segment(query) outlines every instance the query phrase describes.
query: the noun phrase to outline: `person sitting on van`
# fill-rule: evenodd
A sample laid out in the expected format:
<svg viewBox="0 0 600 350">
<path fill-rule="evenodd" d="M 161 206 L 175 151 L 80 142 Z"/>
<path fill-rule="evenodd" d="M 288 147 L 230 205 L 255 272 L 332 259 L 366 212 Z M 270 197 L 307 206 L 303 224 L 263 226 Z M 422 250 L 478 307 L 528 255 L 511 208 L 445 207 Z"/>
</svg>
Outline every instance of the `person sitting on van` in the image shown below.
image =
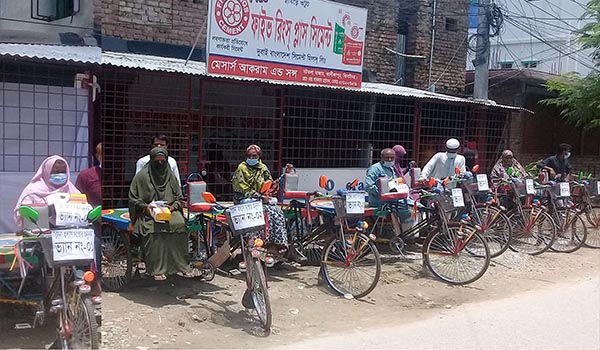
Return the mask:
<svg viewBox="0 0 600 350">
<path fill-rule="evenodd" d="M 169 166 L 168 159 L 168 152 L 165 148 L 156 147 L 150 151 L 150 160 L 134 178 L 131 184 L 129 194 L 129 211 L 134 232 L 142 237 L 142 245 L 147 272 L 157 281 L 165 280 L 169 274 L 181 273 L 185 277 L 194 277 L 194 273 L 188 261 L 188 237 L 186 225 L 183 216 L 183 209 L 181 188 Z M 169 221 L 156 221 L 152 216 L 153 206 L 159 201 L 163 201 L 172 214 Z"/>
<path fill-rule="evenodd" d="M 524 179 L 529 176 L 529 175 L 523 166 L 515 159 L 512 150 L 504 150 L 502 153 L 501 158 L 497 161 L 492 170 L 490 174 L 490 178 L 494 187 L 498 187 L 502 180 L 508 180 L 511 176 L 516 177 L 520 179 Z M 513 175 L 508 175 L 508 169 L 512 167 Z"/>
<path fill-rule="evenodd" d="M 569 176 L 572 170 L 572 167 L 570 162 L 571 152 L 572 146 L 566 143 L 562 143 L 558 145 L 557 153 L 554 155 L 547 158 L 537 165 L 537 168 L 541 171 L 547 171 L 549 176 L 549 180 L 569 181 Z"/>
<path fill-rule="evenodd" d="M 367 191 L 369 199 L 369 205 L 373 207 L 381 206 L 380 199 L 380 190 L 378 182 L 380 177 L 385 177 L 390 180 L 397 177 L 401 177 L 402 173 L 397 173 L 394 167 L 396 155 L 393 149 L 389 148 L 384 148 L 380 154 L 380 161 L 370 166 L 367 170 L 365 184 L 365 190 Z"/>
<path fill-rule="evenodd" d="M 258 145 L 253 144 L 247 147 L 245 154 L 246 159 L 239 164 L 234 174 L 232 181 L 232 185 L 234 193 L 234 203 L 238 204 L 244 199 L 251 198 L 260 195 L 260 190 L 263 184 L 269 180 L 273 181 L 269 168 L 261 161 L 262 151 Z M 282 210 L 278 206 L 266 204 L 263 207 L 267 215 L 268 223 L 266 228 L 267 232 L 265 239 L 266 247 L 271 255 L 279 255 L 279 249 L 287 249 L 288 241 L 287 230 L 285 224 L 285 218 Z M 250 309 L 255 308 L 251 294 L 247 288 L 242 298 L 242 304 L 245 308 Z M 271 194 L 266 194 L 263 198 L 264 203 L 269 203 L 271 198 Z M 274 258 L 270 256 L 264 261 L 270 265 L 274 263 Z M 258 231 L 250 234 L 256 236 L 262 236 L 263 231 Z"/>
<path fill-rule="evenodd" d="M 427 180 L 431 177 L 440 180 L 446 178 L 446 177 L 455 175 L 455 168 L 458 167 L 461 173 L 465 173 L 466 169 L 465 165 L 466 161 L 464 156 L 458 154 L 460 143 L 456 138 L 447 139 L 446 146 L 446 151 L 436 153 L 427 163 L 422 170 L 420 180 Z"/>
<path fill-rule="evenodd" d="M 45 159 L 41 164 L 30 182 L 23 190 L 18 200 L 14 209 L 14 216 L 15 222 L 19 230 L 23 230 L 24 221 L 20 216 L 19 209 L 21 205 L 41 204 L 39 205 L 48 204 L 48 196 L 58 193 L 79 194 L 80 192 L 70 180 L 70 173 L 67 161 L 63 158 L 57 155 L 53 155 Z"/>
</svg>

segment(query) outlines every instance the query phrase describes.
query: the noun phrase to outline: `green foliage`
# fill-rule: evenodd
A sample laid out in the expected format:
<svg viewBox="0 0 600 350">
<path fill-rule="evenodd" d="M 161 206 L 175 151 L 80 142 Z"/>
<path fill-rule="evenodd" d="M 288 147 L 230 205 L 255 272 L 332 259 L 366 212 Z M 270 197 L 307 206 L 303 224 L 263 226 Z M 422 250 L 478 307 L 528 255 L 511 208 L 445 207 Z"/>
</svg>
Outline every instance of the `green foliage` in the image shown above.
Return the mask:
<svg viewBox="0 0 600 350">
<path fill-rule="evenodd" d="M 544 104 L 560 108 L 562 117 L 569 123 L 582 128 L 589 129 L 600 127 L 600 75 L 597 71 L 583 78 L 577 74 L 572 73 L 548 80 L 547 85 L 548 91 L 556 92 L 559 96 L 540 101 Z M 593 50 L 593 57 L 598 67 L 600 61 L 600 0 L 590 0 L 581 19 L 593 20 L 585 25 L 578 31 L 579 37 L 578 41 L 584 48 Z"/>
<path fill-rule="evenodd" d="M 592 74 L 583 78 L 574 73 L 547 80 L 547 89 L 558 93 L 558 97 L 542 100 L 541 103 L 554 106 L 561 108 L 561 115 L 568 122 L 576 126 L 588 129 L 600 127 L 600 75 L 596 74 Z"/>
<path fill-rule="evenodd" d="M 559 96 L 543 100 L 540 102 L 547 105 L 555 106 L 561 109 L 561 115 L 568 122 L 576 126 L 588 129 L 600 127 L 600 75 L 597 71 L 587 76 L 583 77 L 573 73 L 567 74 L 557 78 L 552 78 L 547 81 L 547 89 L 552 92 L 556 92 Z M 600 0 L 591 0 L 586 6 L 586 10 L 582 18 L 594 20 L 584 26 L 577 32 L 580 36 L 578 40 L 584 48 L 593 50 L 593 57 L 596 62 L 597 67 L 600 62 Z"/>
<path fill-rule="evenodd" d="M 581 37 L 577 40 L 587 49 L 593 49 L 593 57 L 597 62 L 600 58 L 600 0 L 590 0 L 582 17 L 586 19 L 592 19 L 596 20 L 585 25 L 577 32 Z"/>
<path fill-rule="evenodd" d="M 529 175 L 534 177 L 538 175 L 539 173 L 539 169 L 537 168 L 537 164 L 541 163 L 543 160 L 544 159 L 540 159 L 540 160 L 532 162 L 524 166 L 525 169 Z"/>
</svg>

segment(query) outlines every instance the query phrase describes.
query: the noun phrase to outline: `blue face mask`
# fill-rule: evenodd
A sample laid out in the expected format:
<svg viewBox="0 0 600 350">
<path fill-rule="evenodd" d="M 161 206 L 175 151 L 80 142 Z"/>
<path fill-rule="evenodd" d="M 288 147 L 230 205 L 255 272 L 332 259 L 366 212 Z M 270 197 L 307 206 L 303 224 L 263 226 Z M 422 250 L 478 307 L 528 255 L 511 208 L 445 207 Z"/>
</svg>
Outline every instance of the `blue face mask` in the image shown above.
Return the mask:
<svg viewBox="0 0 600 350">
<path fill-rule="evenodd" d="M 51 174 L 49 180 L 51 184 L 55 185 L 60 186 L 64 185 L 67 181 L 67 174 L 65 173 L 54 173 L 56 174 Z"/>
<path fill-rule="evenodd" d="M 389 168 L 393 167 L 395 162 L 393 161 L 384 161 L 383 164 L 384 167 L 388 167 Z"/>
<path fill-rule="evenodd" d="M 259 159 L 255 159 L 250 158 L 246 159 L 246 163 L 250 166 L 255 166 L 259 163 Z"/>
</svg>

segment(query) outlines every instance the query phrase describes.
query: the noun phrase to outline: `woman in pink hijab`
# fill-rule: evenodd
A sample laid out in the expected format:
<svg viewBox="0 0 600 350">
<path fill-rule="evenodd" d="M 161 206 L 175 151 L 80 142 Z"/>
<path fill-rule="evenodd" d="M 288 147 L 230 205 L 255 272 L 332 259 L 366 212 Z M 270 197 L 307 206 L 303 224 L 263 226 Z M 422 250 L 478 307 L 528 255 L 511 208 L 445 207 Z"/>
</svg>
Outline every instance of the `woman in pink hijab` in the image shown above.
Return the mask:
<svg viewBox="0 0 600 350">
<path fill-rule="evenodd" d="M 38 204 L 47 204 L 47 196 L 57 193 L 80 193 L 70 180 L 70 173 L 68 164 L 65 159 L 57 155 L 53 155 L 45 159 L 40 166 L 30 183 L 26 186 L 18 200 L 14 210 L 14 215 L 15 221 L 19 229 L 23 229 L 23 221 L 19 214 L 19 208 L 21 205 Z"/>
<path fill-rule="evenodd" d="M 394 150 L 395 154 L 395 159 L 394 168 L 395 174 L 399 174 L 398 175 L 403 177 L 406 172 L 402 167 L 400 163 L 403 159 L 407 153 L 404 147 L 400 145 L 395 145 L 392 149 Z"/>
</svg>

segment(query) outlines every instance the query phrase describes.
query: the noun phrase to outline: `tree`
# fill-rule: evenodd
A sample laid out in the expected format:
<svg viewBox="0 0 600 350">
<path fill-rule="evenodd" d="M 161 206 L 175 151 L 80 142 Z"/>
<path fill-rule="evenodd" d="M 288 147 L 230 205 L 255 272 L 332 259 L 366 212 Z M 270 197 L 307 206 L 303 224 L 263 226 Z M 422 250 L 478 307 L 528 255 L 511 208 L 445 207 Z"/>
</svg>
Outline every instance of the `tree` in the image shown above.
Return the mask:
<svg viewBox="0 0 600 350">
<path fill-rule="evenodd" d="M 552 105 L 562 109 L 561 114 L 568 122 L 580 127 L 587 129 L 596 128 L 600 127 L 600 74 L 596 71 L 584 77 L 574 73 L 569 73 L 557 78 L 552 78 L 547 81 L 547 89 L 552 92 L 556 92 L 559 96 L 540 101 L 547 105 Z M 587 24 L 578 31 L 579 37 L 577 42 L 581 43 L 583 48 L 593 50 L 592 56 L 598 67 L 600 60 L 600 0 L 590 0 L 586 6 L 586 10 L 583 16 L 584 19 L 592 19 L 593 21 Z"/>
</svg>

